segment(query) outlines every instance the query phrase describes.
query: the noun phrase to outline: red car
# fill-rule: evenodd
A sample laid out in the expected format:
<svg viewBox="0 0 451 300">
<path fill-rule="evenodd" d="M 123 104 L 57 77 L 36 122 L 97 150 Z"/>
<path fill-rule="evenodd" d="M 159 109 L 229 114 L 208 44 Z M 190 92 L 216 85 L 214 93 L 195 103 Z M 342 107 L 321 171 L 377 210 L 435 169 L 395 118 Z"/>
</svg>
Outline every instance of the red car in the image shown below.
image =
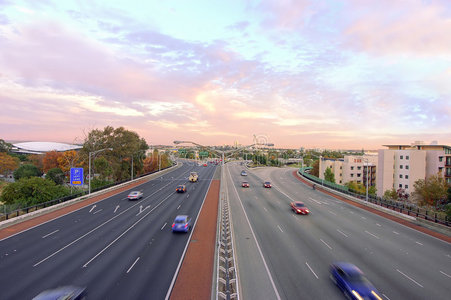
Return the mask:
<svg viewBox="0 0 451 300">
<path fill-rule="evenodd" d="M 271 188 L 271 183 L 269 182 L 264 182 L 263 186 L 266 188 Z"/>
<path fill-rule="evenodd" d="M 304 203 L 299 201 L 294 201 L 296 202 L 292 202 L 290 205 L 292 209 L 295 213 L 300 214 L 306 215 L 310 213 L 309 209 L 306 207 Z"/>
<path fill-rule="evenodd" d="M 242 187 L 247 188 L 251 187 L 250 186 L 248 182 L 242 182 Z"/>
</svg>

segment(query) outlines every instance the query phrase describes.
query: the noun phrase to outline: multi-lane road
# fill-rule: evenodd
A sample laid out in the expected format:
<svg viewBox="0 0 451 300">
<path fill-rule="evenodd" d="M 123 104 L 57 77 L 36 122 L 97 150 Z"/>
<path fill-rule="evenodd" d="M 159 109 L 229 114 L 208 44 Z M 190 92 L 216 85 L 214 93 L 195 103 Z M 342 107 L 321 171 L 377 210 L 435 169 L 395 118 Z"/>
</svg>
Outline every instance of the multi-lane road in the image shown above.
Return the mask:
<svg viewBox="0 0 451 300">
<path fill-rule="evenodd" d="M 402 225 L 343 202 L 308 187 L 293 176 L 293 169 L 285 169 L 267 168 L 248 171 L 248 176 L 239 176 L 243 167 L 235 162 L 226 166 L 226 191 L 230 202 L 241 297 L 243 299 L 343 299 L 343 296 L 329 278 L 329 264 L 336 261 L 350 262 L 358 266 L 378 289 L 383 299 L 449 299 L 451 294 L 451 248 L 450 244 L 406 227 Z M 303 201 L 311 211 L 310 216 L 296 215 L 291 211 L 289 203 L 295 200 Z M 263 181 L 270 180 L 273 186 L 270 190 L 263 187 Z M 241 188 L 241 181 L 248 181 L 251 188 Z"/>
<path fill-rule="evenodd" d="M 64 216 L 0 241 L 0 299 L 30 299 L 44 290 L 66 285 L 86 286 L 89 299 L 163 299 L 167 297 L 188 242 L 190 234 L 171 234 L 171 225 L 176 215 L 188 214 L 195 220 L 198 215 L 216 168 L 212 165 L 205 167 L 185 163 L 182 167 L 134 188 L 144 193 L 143 199 L 136 201 L 129 201 L 126 197 L 129 191 L 126 191 Z M 187 179 L 191 171 L 198 171 L 200 181 L 190 184 Z M 187 193 L 175 194 L 176 185 L 187 184 Z"/>
</svg>

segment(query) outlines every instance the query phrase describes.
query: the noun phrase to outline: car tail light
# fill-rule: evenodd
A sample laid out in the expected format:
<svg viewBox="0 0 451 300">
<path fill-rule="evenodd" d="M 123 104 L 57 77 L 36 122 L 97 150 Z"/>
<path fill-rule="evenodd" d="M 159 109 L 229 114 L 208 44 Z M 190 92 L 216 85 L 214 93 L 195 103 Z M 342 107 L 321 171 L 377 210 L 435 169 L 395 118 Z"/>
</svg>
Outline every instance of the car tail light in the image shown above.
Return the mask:
<svg viewBox="0 0 451 300">
<path fill-rule="evenodd" d="M 172 228 L 174 228 L 175 224 L 174 222 L 172 225 Z"/>
<path fill-rule="evenodd" d="M 185 226 L 186 229 L 188 227 L 188 223 L 186 223 Z"/>
</svg>

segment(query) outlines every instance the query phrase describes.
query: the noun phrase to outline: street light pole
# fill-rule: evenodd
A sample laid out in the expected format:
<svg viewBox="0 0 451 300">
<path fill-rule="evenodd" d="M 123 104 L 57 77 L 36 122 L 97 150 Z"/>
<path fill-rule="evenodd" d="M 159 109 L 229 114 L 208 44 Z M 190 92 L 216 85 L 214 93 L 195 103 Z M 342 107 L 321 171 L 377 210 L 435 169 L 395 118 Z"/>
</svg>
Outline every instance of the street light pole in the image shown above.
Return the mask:
<svg viewBox="0 0 451 300">
<path fill-rule="evenodd" d="M 89 152 L 89 168 L 88 175 L 89 173 L 88 183 L 89 181 L 88 188 L 88 194 L 92 193 L 91 192 L 91 156 L 96 154 L 97 153 L 107 150 L 113 150 L 113 148 L 103 148 L 105 149 L 96 150 L 98 151 Z"/>
</svg>

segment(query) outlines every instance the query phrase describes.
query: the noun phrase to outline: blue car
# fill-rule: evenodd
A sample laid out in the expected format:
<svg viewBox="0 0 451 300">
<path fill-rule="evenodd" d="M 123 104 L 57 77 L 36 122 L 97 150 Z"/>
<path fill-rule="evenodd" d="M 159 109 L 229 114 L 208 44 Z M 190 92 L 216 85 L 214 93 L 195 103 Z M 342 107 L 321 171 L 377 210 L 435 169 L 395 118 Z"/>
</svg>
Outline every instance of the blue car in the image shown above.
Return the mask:
<svg viewBox="0 0 451 300">
<path fill-rule="evenodd" d="M 172 225 L 172 232 L 189 232 L 191 229 L 191 219 L 186 215 L 177 215 Z"/>
<path fill-rule="evenodd" d="M 350 263 L 338 262 L 334 263 L 330 266 L 330 277 L 335 284 L 339 287 L 348 299 L 354 299 L 359 300 L 368 299 L 383 300 L 379 295 L 379 293 L 373 285 L 366 278 L 363 273 L 359 268 L 354 265 Z"/>
</svg>

